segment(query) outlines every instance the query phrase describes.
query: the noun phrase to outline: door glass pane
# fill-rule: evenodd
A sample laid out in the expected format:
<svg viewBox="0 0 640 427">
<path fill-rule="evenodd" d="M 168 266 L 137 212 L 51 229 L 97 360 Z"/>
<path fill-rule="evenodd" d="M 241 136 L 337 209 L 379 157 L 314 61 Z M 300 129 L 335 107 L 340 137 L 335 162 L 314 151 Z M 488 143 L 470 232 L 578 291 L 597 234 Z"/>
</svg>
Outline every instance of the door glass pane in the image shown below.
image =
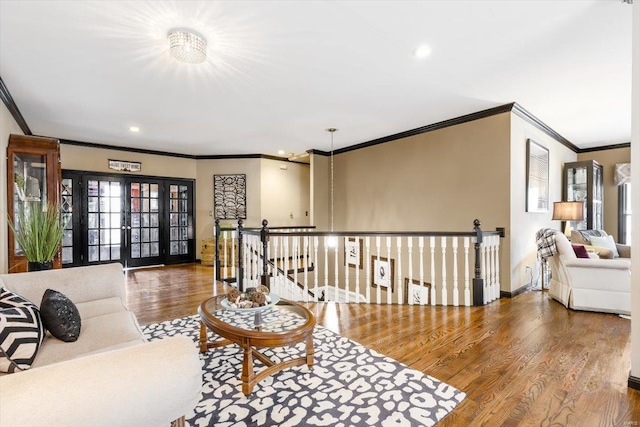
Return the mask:
<svg viewBox="0 0 640 427">
<path fill-rule="evenodd" d="M 92 188 L 97 189 L 100 197 L 88 197 L 88 201 L 89 211 L 95 211 L 95 213 L 88 213 L 87 219 L 88 229 L 89 262 L 106 261 L 120 261 L 120 253 L 122 218 L 122 190 L 120 182 L 106 180 L 88 181 L 88 189 Z"/>
<path fill-rule="evenodd" d="M 157 248 L 152 248 L 148 243 L 154 241 L 158 242 L 159 232 L 159 204 L 160 188 L 159 184 L 147 183 L 131 183 L 131 199 L 130 203 L 132 212 L 131 217 L 131 227 L 130 234 L 132 243 L 136 244 L 131 247 L 132 258 L 138 258 L 155 257 L 159 256 L 159 243 Z M 157 239 L 152 240 L 153 236 Z"/>
<path fill-rule="evenodd" d="M 62 201 L 61 207 L 63 214 L 64 221 L 66 222 L 65 230 L 62 243 L 62 264 L 69 264 L 74 262 L 73 257 L 73 236 L 74 234 L 72 217 L 73 213 L 73 180 L 69 178 L 64 178 L 62 181 L 61 195 Z"/>
</svg>

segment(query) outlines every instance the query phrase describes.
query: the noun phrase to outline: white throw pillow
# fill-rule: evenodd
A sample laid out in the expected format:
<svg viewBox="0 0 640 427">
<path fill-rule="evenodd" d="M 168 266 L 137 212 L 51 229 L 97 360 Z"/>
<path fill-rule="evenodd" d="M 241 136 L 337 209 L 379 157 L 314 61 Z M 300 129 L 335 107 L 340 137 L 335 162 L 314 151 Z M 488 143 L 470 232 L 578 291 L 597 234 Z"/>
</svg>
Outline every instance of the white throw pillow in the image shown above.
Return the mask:
<svg viewBox="0 0 640 427">
<path fill-rule="evenodd" d="M 613 253 L 614 258 L 618 258 L 619 256 L 616 245 L 611 235 L 607 235 L 606 237 L 602 237 L 592 236 L 590 239 L 592 245 L 604 247 L 611 250 Z"/>
</svg>

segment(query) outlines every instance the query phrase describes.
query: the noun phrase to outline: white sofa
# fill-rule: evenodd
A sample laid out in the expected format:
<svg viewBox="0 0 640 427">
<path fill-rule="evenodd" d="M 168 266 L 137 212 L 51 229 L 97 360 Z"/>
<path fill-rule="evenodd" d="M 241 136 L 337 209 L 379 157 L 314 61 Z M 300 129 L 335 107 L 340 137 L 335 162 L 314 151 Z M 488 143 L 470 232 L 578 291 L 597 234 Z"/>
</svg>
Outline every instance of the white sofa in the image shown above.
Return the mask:
<svg viewBox="0 0 640 427">
<path fill-rule="evenodd" d="M 64 294 L 78 307 L 82 325 L 79 340 L 69 343 L 61 341 L 47 334 L 30 370 L 0 376 L 0 426 L 65 426 L 167 426 L 176 419 L 178 424 L 184 421 L 184 415 L 195 407 L 200 398 L 202 372 L 197 348 L 192 340 L 182 336 L 147 342 L 133 313 L 125 307 L 126 295 L 124 274 L 120 263 L 27 273 L 0 275 L 0 286 L 24 297 L 39 306 L 44 293 L 49 287 Z"/>
<path fill-rule="evenodd" d="M 631 306 L 631 265 L 629 259 L 593 259 L 577 258 L 571 244 L 562 232 L 555 232 L 558 253 L 548 259 L 551 269 L 551 279 L 549 287 L 549 295 L 569 308 L 580 310 L 626 314 L 630 314 Z"/>
</svg>

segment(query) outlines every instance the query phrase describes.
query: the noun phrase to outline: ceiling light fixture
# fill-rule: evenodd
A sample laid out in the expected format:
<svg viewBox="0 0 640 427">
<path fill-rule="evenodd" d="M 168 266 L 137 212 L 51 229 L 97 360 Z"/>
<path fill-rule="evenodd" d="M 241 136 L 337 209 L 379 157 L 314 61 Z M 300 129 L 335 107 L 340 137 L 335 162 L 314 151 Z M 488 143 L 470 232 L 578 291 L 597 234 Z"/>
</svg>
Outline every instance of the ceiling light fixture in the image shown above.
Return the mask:
<svg viewBox="0 0 640 427">
<path fill-rule="evenodd" d="M 285 151 L 283 150 L 279 150 L 278 153 L 280 155 L 284 155 L 285 153 Z"/>
<path fill-rule="evenodd" d="M 422 45 L 415 49 L 413 54 L 416 58 L 423 59 L 431 55 L 431 49 L 430 47 L 426 45 Z"/>
<path fill-rule="evenodd" d="M 335 128 L 327 128 L 326 131 L 331 133 L 331 140 L 330 163 L 330 230 L 333 234 L 334 228 L 334 133 L 339 129 Z M 336 248 L 338 241 L 337 236 L 330 235 L 327 240 L 327 246 L 331 248 Z"/>
<path fill-rule="evenodd" d="M 206 55 L 207 41 L 202 37 L 191 30 L 178 30 L 169 32 L 168 36 L 169 44 L 169 53 L 175 58 L 180 61 L 190 63 L 200 63 L 206 61 Z"/>
<path fill-rule="evenodd" d="M 140 131 L 140 128 L 136 126 L 131 126 L 130 125 L 129 130 L 132 132 L 136 133 Z"/>
</svg>

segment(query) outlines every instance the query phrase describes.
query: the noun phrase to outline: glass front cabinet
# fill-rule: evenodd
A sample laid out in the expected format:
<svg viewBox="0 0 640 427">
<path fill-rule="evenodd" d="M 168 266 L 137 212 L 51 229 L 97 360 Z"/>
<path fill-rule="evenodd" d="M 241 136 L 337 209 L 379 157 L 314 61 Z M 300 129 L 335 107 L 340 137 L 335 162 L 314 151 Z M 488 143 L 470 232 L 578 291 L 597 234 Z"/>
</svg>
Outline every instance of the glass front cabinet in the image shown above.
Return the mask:
<svg viewBox="0 0 640 427">
<path fill-rule="evenodd" d="M 19 228 L 20 224 L 15 222 L 19 213 L 25 211 L 44 208 L 48 202 L 59 202 L 61 181 L 60 147 L 58 139 L 18 135 L 10 135 L 7 151 L 7 211 L 9 219 Z M 9 229 L 8 236 L 8 249 L 9 273 L 27 272 L 27 261 L 22 251 Z M 61 268 L 60 254 L 54 260 L 54 268 Z"/>
<path fill-rule="evenodd" d="M 603 229 L 603 169 L 601 165 L 594 160 L 566 163 L 564 167 L 563 201 L 585 201 L 584 221 L 571 221 L 571 228 L 575 230 L 580 230 Z"/>
</svg>

